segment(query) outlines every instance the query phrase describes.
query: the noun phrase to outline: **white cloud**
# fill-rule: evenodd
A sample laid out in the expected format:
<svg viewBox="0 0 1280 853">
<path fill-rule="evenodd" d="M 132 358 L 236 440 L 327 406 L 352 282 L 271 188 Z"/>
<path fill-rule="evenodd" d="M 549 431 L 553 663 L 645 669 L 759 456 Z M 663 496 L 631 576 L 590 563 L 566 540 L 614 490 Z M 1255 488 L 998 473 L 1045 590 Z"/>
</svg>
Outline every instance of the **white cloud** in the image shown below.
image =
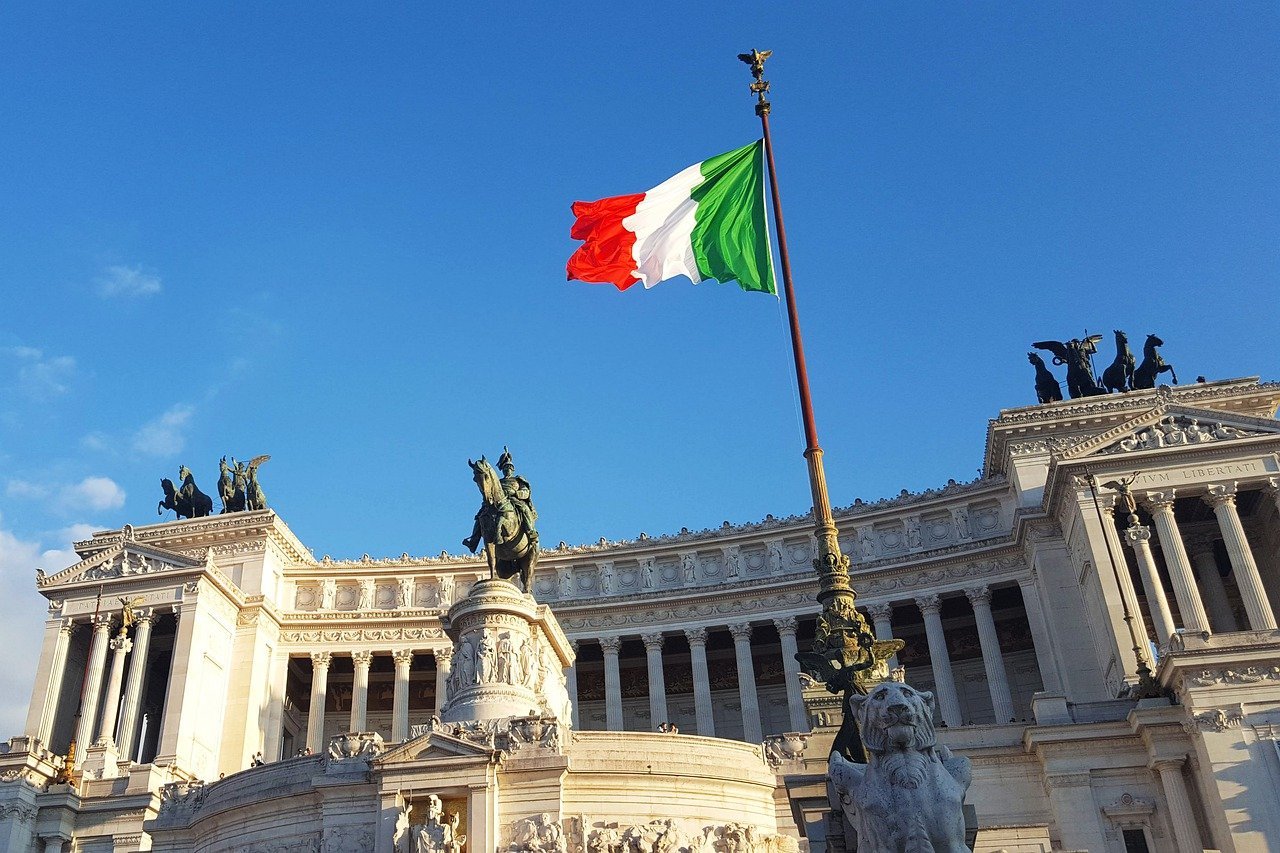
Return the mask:
<svg viewBox="0 0 1280 853">
<path fill-rule="evenodd" d="M 44 632 L 42 626 L 47 613 L 43 599 L 34 589 L 35 568 L 41 567 L 51 574 L 73 564 L 77 560 L 73 552 L 69 563 L 65 553 L 57 550 L 41 551 L 40 542 L 22 538 L 9 530 L 0 528 L 0 598 L 4 603 L 4 618 L 0 620 L 0 648 L 4 648 L 6 665 L 0 668 L 0 739 L 22 733 Z"/>
<path fill-rule="evenodd" d="M 178 404 L 173 406 L 157 418 L 145 424 L 134 433 L 132 440 L 133 450 L 139 454 L 151 456 L 171 456 L 180 452 L 185 445 L 185 432 L 194 413 L 194 407 L 186 404 Z"/>
<path fill-rule="evenodd" d="M 37 499 L 47 497 L 51 490 L 47 486 L 18 479 L 8 480 L 6 487 L 6 495 L 13 498 L 26 499 Z"/>
<path fill-rule="evenodd" d="M 110 478 L 99 476 L 89 476 L 75 484 L 64 487 L 60 493 L 60 502 L 65 508 L 97 510 L 117 509 L 125 503 L 125 491 Z"/>
<path fill-rule="evenodd" d="M 67 393 L 68 388 L 67 384 L 75 372 L 76 362 L 72 356 L 47 356 L 41 349 L 25 346 L 8 347 L 8 352 L 18 360 L 18 381 L 21 388 L 30 395 L 42 399 Z"/>
<path fill-rule="evenodd" d="M 162 286 L 160 278 L 153 274 L 143 272 L 141 266 L 112 265 L 96 280 L 98 294 L 104 298 L 119 297 L 143 297 L 161 292 Z"/>
</svg>

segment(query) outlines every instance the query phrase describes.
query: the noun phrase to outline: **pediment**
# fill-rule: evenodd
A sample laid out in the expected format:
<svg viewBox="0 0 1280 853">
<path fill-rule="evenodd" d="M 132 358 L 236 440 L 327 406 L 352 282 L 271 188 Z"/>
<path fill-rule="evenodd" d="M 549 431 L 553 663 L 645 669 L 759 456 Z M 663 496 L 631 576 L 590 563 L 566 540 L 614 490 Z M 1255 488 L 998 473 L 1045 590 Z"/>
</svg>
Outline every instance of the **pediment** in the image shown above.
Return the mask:
<svg viewBox="0 0 1280 853">
<path fill-rule="evenodd" d="M 37 569 L 37 588 L 44 588 L 69 585 L 87 581 L 101 581 L 198 568 L 206 565 L 206 560 L 193 557 L 153 545 L 127 540 L 87 556 L 78 563 L 51 576 Z"/>
<path fill-rule="evenodd" d="M 1110 429 L 1076 442 L 1061 452 L 1061 461 L 1076 461 L 1085 458 L 1160 449 L 1196 447 L 1271 435 L 1280 437 L 1280 421 L 1182 405 L 1162 404 Z"/>
<path fill-rule="evenodd" d="M 439 729 L 426 732 L 384 752 L 377 760 L 378 765 L 402 764 L 412 762 L 439 760 L 476 759 L 487 763 L 495 751 L 493 747 L 472 742 L 446 733 Z"/>
</svg>

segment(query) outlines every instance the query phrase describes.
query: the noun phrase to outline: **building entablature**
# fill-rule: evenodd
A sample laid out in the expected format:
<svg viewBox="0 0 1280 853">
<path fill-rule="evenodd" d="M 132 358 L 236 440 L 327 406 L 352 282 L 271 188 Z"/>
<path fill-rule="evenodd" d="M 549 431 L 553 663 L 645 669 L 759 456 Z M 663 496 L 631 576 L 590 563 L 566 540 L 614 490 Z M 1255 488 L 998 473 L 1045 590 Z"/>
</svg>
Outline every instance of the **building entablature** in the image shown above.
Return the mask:
<svg viewBox="0 0 1280 853">
<path fill-rule="evenodd" d="M 274 511 L 260 510 L 209 516 L 184 520 L 179 523 L 166 522 L 142 526 L 127 525 L 123 530 L 95 532 L 92 538 L 74 543 L 75 550 L 82 556 L 130 540 L 140 544 L 149 543 L 168 550 L 203 557 L 211 548 L 214 558 L 273 550 L 285 565 L 297 565 L 317 562 L 312 555 Z"/>
<path fill-rule="evenodd" d="M 984 459 L 984 473 L 988 476 L 1006 473 L 1015 457 L 1060 452 L 1084 443 L 1161 407 L 1175 407 L 1199 410 L 1212 413 L 1200 420 L 1210 424 L 1228 417 L 1266 420 L 1272 418 L 1280 402 L 1280 383 L 1260 382 L 1257 376 L 1244 378 L 1128 392 L 1097 397 L 1090 397 L 1004 410 L 990 422 Z"/>
</svg>

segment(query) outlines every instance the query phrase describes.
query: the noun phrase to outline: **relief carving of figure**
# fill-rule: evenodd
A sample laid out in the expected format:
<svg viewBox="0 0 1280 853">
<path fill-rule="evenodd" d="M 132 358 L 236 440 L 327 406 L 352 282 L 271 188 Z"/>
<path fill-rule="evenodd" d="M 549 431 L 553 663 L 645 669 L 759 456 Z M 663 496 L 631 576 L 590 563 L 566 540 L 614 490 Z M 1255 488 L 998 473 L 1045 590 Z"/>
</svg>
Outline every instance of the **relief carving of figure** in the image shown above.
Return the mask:
<svg viewBox="0 0 1280 853">
<path fill-rule="evenodd" d="M 359 588 L 357 610 L 367 610 L 373 608 L 374 582 L 370 579 L 364 579 L 359 582 Z"/>
<path fill-rule="evenodd" d="M 570 569 L 563 568 L 557 570 L 557 576 L 559 588 L 559 596 L 562 600 L 573 597 L 572 573 Z"/>
<path fill-rule="evenodd" d="M 601 594 L 608 594 L 612 592 L 613 578 L 613 565 L 610 561 L 600 564 L 599 571 L 599 586 Z"/>
<path fill-rule="evenodd" d="M 476 683 L 476 666 L 474 649 L 469 639 L 464 639 L 459 644 L 456 656 L 456 661 L 453 672 L 457 680 L 456 687 L 459 688 Z"/>
<path fill-rule="evenodd" d="M 438 581 L 438 585 L 439 605 L 446 608 L 450 607 L 454 601 L 454 580 L 452 576 L 441 576 Z"/>
<path fill-rule="evenodd" d="M 514 653 L 513 643 L 509 634 L 505 633 L 499 637 L 496 647 L 496 654 L 494 680 L 505 683 L 513 682 L 512 658 Z"/>
<path fill-rule="evenodd" d="M 682 555 L 682 569 L 684 576 L 685 582 L 691 584 L 696 583 L 697 557 L 695 553 L 689 552 Z"/>
<path fill-rule="evenodd" d="M 655 558 L 649 557 L 641 561 L 641 584 L 644 589 L 653 589 L 655 584 L 654 573 L 655 575 Z"/>
<path fill-rule="evenodd" d="M 522 652 L 519 657 L 521 669 L 520 671 L 522 682 L 526 687 L 534 688 L 537 675 L 538 652 L 534 641 L 527 641 L 522 647 Z"/>
<path fill-rule="evenodd" d="M 726 576 L 730 579 L 734 579 L 740 577 L 741 567 L 741 559 L 740 552 L 735 548 L 730 548 L 725 550 Z"/>
<path fill-rule="evenodd" d="M 415 579 L 411 578 L 403 578 L 399 580 L 397 588 L 397 599 L 396 603 L 399 608 L 410 608 L 414 606 L 414 600 L 416 589 Z"/>
<path fill-rule="evenodd" d="M 336 581 L 329 579 L 322 581 L 321 592 L 321 599 L 320 610 L 331 610 L 335 609 L 336 595 Z"/>
<path fill-rule="evenodd" d="M 441 800 L 433 793 L 427 799 L 427 817 L 423 823 L 411 827 L 407 834 L 412 840 L 412 853 L 460 853 L 467 837 L 458 833 L 459 819 L 456 813 L 451 814 L 447 820 L 443 819 L 443 810 Z M 406 807 L 405 813 L 407 818 L 407 812 L 412 807 Z M 401 850 L 397 844 L 397 853 Z"/>
<path fill-rule="evenodd" d="M 922 547 L 922 537 L 920 525 L 920 519 L 917 517 L 909 517 L 905 519 L 906 537 L 908 548 L 915 549 Z"/>
<path fill-rule="evenodd" d="M 487 630 L 481 632 L 477 653 L 477 683 L 488 683 L 492 681 L 495 673 L 494 657 L 495 651 L 493 643 Z"/>
<path fill-rule="evenodd" d="M 868 527 L 864 527 L 858 530 L 858 540 L 863 559 L 868 561 L 874 559 L 875 555 L 875 544 L 872 529 Z"/>
<path fill-rule="evenodd" d="M 775 574 L 781 574 L 784 570 L 786 564 L 782 544 L 774 542 L 769 544 L 768 553 L 769 567 L 771 572 Z"/>
<path fill-rule="evenodd" d="M 971 537 L 971 532 L 967 508 L 957 508 L 952 510 L 952 515 L 955 523 L 958 536 L 963 539 L 967 539 Z"/>
</svg>

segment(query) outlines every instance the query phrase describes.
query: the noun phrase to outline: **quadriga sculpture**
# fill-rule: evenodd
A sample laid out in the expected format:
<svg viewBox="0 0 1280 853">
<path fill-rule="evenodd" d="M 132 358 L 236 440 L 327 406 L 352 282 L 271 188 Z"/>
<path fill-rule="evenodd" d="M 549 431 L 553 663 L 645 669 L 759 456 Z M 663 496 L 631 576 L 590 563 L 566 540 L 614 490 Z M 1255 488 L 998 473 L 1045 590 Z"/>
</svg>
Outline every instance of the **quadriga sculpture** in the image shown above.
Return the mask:
<svg viewBox="0 0 1280 853">
<path fill-rule="evenodd" d="M 886 681 L 866 695 L 851 695 L 848 704 L 858 723 L 868 759 L 866 764 L 852 763 L 833 751 L 829 763 L 830 780 L 837 800 L 832 807 L 841 808 L 857 833 L 857 853 L 968 853 L 962 807 L 971 779 L 970 761 L 937 744 L 932 718 L 934 704 L 933 693 L 917 691 L 905 684 Z"/>
</svg>

